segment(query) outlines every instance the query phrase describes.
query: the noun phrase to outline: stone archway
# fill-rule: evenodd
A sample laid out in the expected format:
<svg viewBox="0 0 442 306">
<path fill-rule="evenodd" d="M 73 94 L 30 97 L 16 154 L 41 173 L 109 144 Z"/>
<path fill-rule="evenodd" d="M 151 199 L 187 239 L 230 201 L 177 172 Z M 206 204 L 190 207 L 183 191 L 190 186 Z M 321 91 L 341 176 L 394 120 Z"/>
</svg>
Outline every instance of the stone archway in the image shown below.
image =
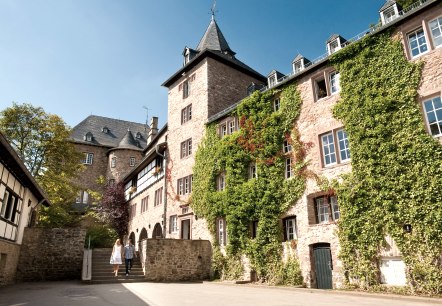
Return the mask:
<svg viewBox="0 0 442 306">
<path fill-rule="evenodd" d="M 152 238 L 156 239 L 163 238 L 162 228 L 160 224 L 158 223 L 156 223 L 153 230 L 152 237 Z"/>
<path fill-rule="evenodd" d="M 148 237 L 147 230 L 143 227 L 140 233 L 139 237 L 138 242 L 144 239 L 147 239 Z"/>
<path fill-rule="evenodd" d="M 135 233 L 133 232 L 131 232 L 128 238 L 132 240 L 132 244 L 136 245 L 134 244 L 136 244 Z"/>
</svg>

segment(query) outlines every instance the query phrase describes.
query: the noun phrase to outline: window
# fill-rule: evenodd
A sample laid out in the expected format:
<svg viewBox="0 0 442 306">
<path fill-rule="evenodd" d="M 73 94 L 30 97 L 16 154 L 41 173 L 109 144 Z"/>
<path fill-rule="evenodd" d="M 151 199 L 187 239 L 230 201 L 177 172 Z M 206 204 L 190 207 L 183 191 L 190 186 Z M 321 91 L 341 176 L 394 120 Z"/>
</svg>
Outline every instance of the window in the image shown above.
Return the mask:
<svg viewBox="0 0 442 306">
<path fill-rule="evenodd" d="M 218 242 L 220 246 L 222 246 L 226 245 L 226 222 L 224 218 L 218 218 L 217 221 L 217 226 Z"/>
<path fill-rule="evenodd" d="M 442 46 L 442 16 L 438 18 L 429 22 L 429 25 L 433 41 L 434 45 L 434 47 L 437 47 Z"/>
<path fill-rule="evenodd" d="M 76 198 L 76 203 L 87 204 L 89 203 L 89 195 L 87 191 L 79 191 Z"/>
<path fill-rule="evenodd" d="M 292 151 L 292 147 L 288 140 L 284 140 L 283 145 L 283 151 L 284 153 L 288 153 Z"/>
<path fill-rule="evenodd" d="M 158 206 L 158 205 L 162 204 L 163 188 L 162 186 L 161 188 L 160 188 L 156 190 L 155 189 L 154 202 L 154 206 Z"/>
<path fill-rule="evenodd" d="M 186 80 L 183 84 L 183 98 L 187 98 L 190 94 L 190 84 L 189 80 Z"/>
<path fill-rule="evenodd" d="M 192 119 L 192 103 L 181 110 L 181 124 L 183 124 Z"/>
<path fill-rule="evenodd" d="M 292 216 L 287 218 L 286 217 L 283 221 L 284 233 L 284 240 L 286 241 L 293 240 L 297 239 L 297 232 L 296 217 L 294 216 Z"/>
<path fill-rule="evenodd" d="M 102 130 L 103 133 L 108 134 L 109 133 L 109 129 L 107 127 L 103 127 Z"/>
<path fill-rule="evenodd" d="M 300 72 L 304 69 L 303 65 L 303 61 L 302 60 L 298 60 L 293 63 L 293 70 L 295 74 Z"/>
<path fill-rule="evenodd" d="M 135 139 L 141 139 L 142 138 L 142 134 L 139 132 L 137 132 L 135 137 L 137 138 Z"/>
<path fill-rule="evenodd" d="M 395 6 L 392 6 L 386 9 L 386 10 L 382 12 L 383 18 L 383 24 L 389 23 L 390 22 L 399 16 L 396 13 Z"/>
<path fill-rule="evenodd" d="M 252 239 L 257 237 L 258 229 L 258 221 L 252 221 L 249 227 L 250 231 L 250 238 L 252 238 Z"/>
<path fill-rule="evenodd" d="M 89 132 L 85 134 L 84 139 L 85 141 L 92 142 L 93 140 L 93 134 L 90 132 Z"/>
<path fill-rule="evenodd" d="M 169 233 L 173 233 L 178 232 L 177 217 L 177 215 L 172 215 L 174 216 L 170 216 L 169 221 Z"/>
<path fill-rule="evenodd" d="M 321 137 L 322 147 L 323 152 L 324 164 L 327 165 L 335 164 L 336 162 L 335 146 L 334 143 L 333 133 L 330 133 L 326 134 Z"/>
<path fill-rule="evenodd" d="M 275 112 L 279 110 L 280 108 L 280 99 L 278 98 L 274 100 L 273 103 L 274 110 Z"/>
<path fill-rule="evenodd" d="M 132 219 L 136 216 L 136 208 L 137 204 L 136 203 L 132 205 L 131 204 L 129 211 L 129 218 Z"/>
<path fill-rule="evenodd" d="M 431 135 L 436 136 L 441 136 L 442 134 L 442 105 L 441 98 L 440 96 L 429 100 L 424 101 L 424 106 L 427 123 L 430 131 Z"/>
<path fill-rule="evenodd" d="M 94 154 L 92 153 L 88 153 L 84 152 L 83 155 L 84 153 L 84 158 L 82 162 L 83 164 L 92 165 L 93 163 L 93 158 Z"/>
<path fill-rule="evenodd" d="M 235 120 L 231 120 L 230 122 L 229 120 L 229 131 L 228 129 L 229 134 L 230 134 L 234 133 L 235 129 Z"/>
<path fill-rule="evenodd" d="M 321 141 L 323 164 L 324 166 L 333 165 L 338 163 L 345 162 L 350 160 L 350 153 L 348 137 L 346 132 L 343 128 L 338 130 L 334 131 L 321 135 Z M 340 154 L 336 155 L 337 150 Z M 337 143 L 336 143 L 335 139 L 337 139 Z"/>
<path fill-rule="evenodd" d="M 115 179 L 109 179 L 108 184 L 108 186 L 114 186 L 115 184 Z"/>
<path fill-rule="evenodd" d="M 325 80 L 323 77 L 316 80 L 315 81 L 315 88 L 316 100 L 317 100 L 321 99 L 327 96 L 327 89 Z"/>
<path fill-rule="evenodd" d="M 330 83 L 330 88 L 331 94 L 332 94 L 336 93 L 340 91 L 340 75 L 338 72 L 334 71 L 335 72 L 330 73 L 329 77 Z"/>
<path fill-rule="evenodd" d="M 268 86 L 271 87 L 275 85 L 277 81 L 276 77 L 276 73 L 268 77 Z"/>
<path fill-rule="evenodd" d="M 253 162 L 251 164 L 250 162 L 249 168 L 249 172 L 248 170 L 249 174 L 249 179 L 257 178 L 256 164 Z"/>
<path fill-rule="evenodd" d="M 427 44 L 424 32 L 422 28 L 419 28 L 413 32 L 408 34 L 408 40 L 410 52 L 413 58 L 418 56 L 427 52 L 428 50 Z"/>
<path fill-rule="evenodd" d="M 348 139 L 347 134 L 345 130 L 342 129 L 337 131 L 337 134 L 339 146 L 340 160 L 341 162 L 346 161 L 350 159 L 350 155 Z"/>
<path fill-rule="evenodd" d="M 192 153 L 192 140 L 191 138 L 181 143 L 181 158 L 183 158 L 191 155 Z"/>
<path fill-rule="evenodd" d="M 222 191 L 224 190 L 226 186 L 225 177 L 225 173 L 222 173 L 217 176 L 217 189 L 218 191 Z"/>
<path fill-rule="evenodd" d="M 18 217 L 20 213 L 21 209 L 21 203 L 22 203 L 21 199 L 10 191 L 6 189 L 3 198 L 1 210 L 1 217 L 16 224 L 18 224 Z"/>
<path fill-rule="evenodd" d="M 291 158 L 287 158 L 285 164 L 285 178 L 287 179 L 292 177 L 293 175 L 292 163 L 292 159 Z"/>
<path fill-rule="evenodd" d="M 135 157 L 130 157 L 130 159 L 129 163 L 131 167 L 134 167 L 135 165 Z"/>
<path fill-rule="evenodd" d="M 227 124 L 222 124 L 220 129 L 220 133 L 222 137 L 227 135 Z"/>
<path fill-rule="evenodd" d="M 340 217 L 340 213 L 338 204 L 336 196 L 323 196 L 315 199 L 315 205 L 316 223 L 326 223 L 330 221 L 337 221 Z"/>
<path fill-rule="evenodd" d="M 192 184 L 193 176 L 191 175 L 184 177 L 177 180 L 177 186 L 178 194 L 181 195 L 190 194 L 192 190 Z"/>
<path fill-rule="evenodd" d="M 111 168 L 115 168 L 116 166 L 116 157 L 112 157 L 111 160 Z"/>
<path fill-rule="evenodd" d="M 148 209 L 148 202 L 149 196 L 144 197 L 141 201 L 141 213 L 143 213 L 147 211 Z"/>
<path fill-rule="evenodd" d="M 332 54 L 341 49 L 340 41 L 338 39 L 340 38 L 336 38 L 328 43 L 328 47 L 329 55 Z"/>
</svg>

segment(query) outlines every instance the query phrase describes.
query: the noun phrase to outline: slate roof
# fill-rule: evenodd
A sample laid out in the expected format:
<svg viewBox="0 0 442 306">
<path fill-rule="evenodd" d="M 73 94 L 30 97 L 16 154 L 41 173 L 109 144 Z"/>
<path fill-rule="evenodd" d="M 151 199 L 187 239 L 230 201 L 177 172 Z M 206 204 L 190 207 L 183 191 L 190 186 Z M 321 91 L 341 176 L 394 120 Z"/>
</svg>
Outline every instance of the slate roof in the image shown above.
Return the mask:
<svg viewBox="0 0 442 306">
<path fill-rule="evenodd" d="M 266 78 L 262 75 L 250 67 L 239 60 L 234 55 L 236 54 L 230 48 L 225 38 L 213 17 L 196 50 L 198 53 L 183 67 L 161 85 L 167 87 L 171 85 L 185 73 L 194 67 L 202 60 L 206 57 L 211 57 L 245 73 L 263 82 L 266 82 Z"/>
<path fill-rule="evenodd" d="M 8 141 L 0 131 L 0 160 L 14 175 L 25 187 L 29 188 L 32 193 L 36 198 L 38 202 L 46 206 L 50 206 L 51 204 L 45 191 L 39 185 L 25 166 L 23 162 Z"/>
<path fill-rule="evenodd" d="M 396 1 L 394 0 L 387 0 L 385 4 L 380 8 L 379 12 L 380 12 L 396 3 Z"/>
<path fill-rule="evenodd" d="M 104 117 L 94 115 L 90 115 L 72 129 L 71 138 L 74 142 L 108 147 L 111 148 L 118 148 L 121 144 L 122 148 L 143 149 L 146 147 L 148 129 L 145 124 L 137 123 L 123 120 Z M 93 136 L 93 141 L 87 141 L 83 138 L 89 131 Z M 108 133 L 103 132 L 104 126 L 109 129 Z M 140 139 L 136 138 L 137 133 L 140 133 Z M 127 133 L 129 129 L 131 133 Z M 138 141 L 139 145 L 136 144 Z"/>
<path fill-rule="evenodd" d="M 196 49 L 198 51 L 202 51 L 206 49 L 226 52 L 233 55 L 236 54 L 230 48 L 226 40 L 218 26 L 213 16 L 212 19 L 206 31 L 198 45 Z"/>
</svg>

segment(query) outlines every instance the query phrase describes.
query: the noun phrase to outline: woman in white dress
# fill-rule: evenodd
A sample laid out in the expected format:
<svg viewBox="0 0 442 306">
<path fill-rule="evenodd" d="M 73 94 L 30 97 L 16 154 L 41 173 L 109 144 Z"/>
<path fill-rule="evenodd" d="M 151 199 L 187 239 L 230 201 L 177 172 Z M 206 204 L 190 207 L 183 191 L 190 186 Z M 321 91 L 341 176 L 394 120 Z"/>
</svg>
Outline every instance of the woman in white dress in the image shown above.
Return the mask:
<svg viewBox="0 0 442 306">
<path fill-rule="evenodd" d="M 122 264 L 124 249 L 120 241 L 120 239 L 117 239 L 113 247 L 113 249 L 111 257 L 110 262 L 113 266 L 113 273 L 116 275 L 114 276 L 118 276 L 119 265 Z"/>
</svg>

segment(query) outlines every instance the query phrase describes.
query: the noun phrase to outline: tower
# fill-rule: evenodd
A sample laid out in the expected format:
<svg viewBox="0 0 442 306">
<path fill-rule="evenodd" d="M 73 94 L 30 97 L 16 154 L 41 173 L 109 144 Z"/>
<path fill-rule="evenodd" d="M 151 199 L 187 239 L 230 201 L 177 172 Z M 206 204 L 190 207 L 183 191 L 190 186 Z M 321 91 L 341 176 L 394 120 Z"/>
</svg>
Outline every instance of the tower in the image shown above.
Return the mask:
<svg viewBox="0 0 442 306">
<path fill-rule="evenodd" d="M 192 187 L 192 168 L 194 164 L 194 156 L 199 144 L 204 136 L 206 122 L 212 117 L 239 101 L 247 95 L 247 88 L 251 83 L 260 84 L 265 83 L 266 78 L 236 58 L 235 51 L 231 50 L 212 13 L 212 18 L 196 49 L 185 47 L 183 53 L 185 65 L 161 85 L 168 88 L 168 137 L 170 178 L 169 177 L 167 220 L 177 220 L 179 230 L 168 234 L 171 238 L 194 239 L 210 239 L 205 221 L 200 219 L 193 214 L 188 202 Z"/>
</svg>

